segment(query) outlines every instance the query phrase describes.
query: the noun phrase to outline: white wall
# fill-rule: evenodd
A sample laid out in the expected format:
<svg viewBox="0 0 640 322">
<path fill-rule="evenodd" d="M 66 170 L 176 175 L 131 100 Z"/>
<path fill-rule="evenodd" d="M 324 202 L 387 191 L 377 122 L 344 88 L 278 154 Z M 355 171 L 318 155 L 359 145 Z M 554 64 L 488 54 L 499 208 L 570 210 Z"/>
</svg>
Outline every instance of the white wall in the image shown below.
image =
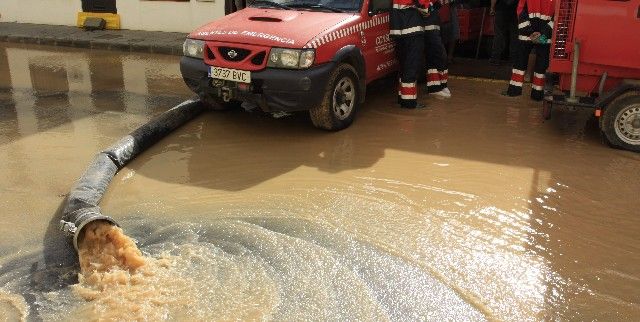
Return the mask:
<svg viewBox="0 0 640 322">
<path fill-rule="evenodd" d="M 77 12 L 81 11 L 81 0 L 0 0 L 0 21 L 32 23 L 59 25 L 75 25 Z M 122 0 L 125 1 L 132 1 L 130 0 Z"/>
<path fill-rule="evenodd" d="M 121 20 L 122 29 L 158 31 L 188 32 L 212 20 L 224 16 L 224 0 L 215 0 L 211 2 L 204 2 L 193 0 L 188 2 L 155 1 L 133 0 L 117 0 L 117 7 Z M 0 0 L 0 21 L 60 25 L 75 25 L 77 13 L 81 10 L 81 0 Z"/>
<path fill-rule="evenodd" d="M 188 32 L 212 20 L 224 16 L 224 0 L 215 0 L 215 2 L 202 2 L 194 0 L 187 2 L 155 1 L 129 0 L 117 0 L 117 4 L 118 12 L 121 17 L 121 25 L 123 29 L 128 29 L 158 31 L 165 31 Z"/>
</svg>

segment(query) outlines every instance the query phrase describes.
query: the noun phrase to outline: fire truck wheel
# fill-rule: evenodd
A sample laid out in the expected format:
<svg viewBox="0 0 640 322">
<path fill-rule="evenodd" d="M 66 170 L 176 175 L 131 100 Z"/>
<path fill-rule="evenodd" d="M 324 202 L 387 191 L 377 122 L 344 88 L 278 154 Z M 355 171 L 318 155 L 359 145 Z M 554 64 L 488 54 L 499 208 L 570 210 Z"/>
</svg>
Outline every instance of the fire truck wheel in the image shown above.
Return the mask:
<svg viewBox="0 0 640 322">
<path fill-rule="evenodd" d="M 620 148 L 632 151 L 640 152 L 640 95 L 625 95 L 625 96 L 615 100 L 605 109 L 603 117 L 601 121 L 601 129 L 608 144 L 613 147 Z"/>
<path fill-rule="evenodd" d="M 359 80 L 356 70 L 350 64 L 340 64 L 333 72 L 330 77 L 323 99 L 319 106 L 316 106 L 310 109 L 310 116 L 313 124 L 318 128 L 334 131 L 340 130 L 346 128 L 352 123 L 360 103 L 358 98 L 360 97 Z"/>
</svg>

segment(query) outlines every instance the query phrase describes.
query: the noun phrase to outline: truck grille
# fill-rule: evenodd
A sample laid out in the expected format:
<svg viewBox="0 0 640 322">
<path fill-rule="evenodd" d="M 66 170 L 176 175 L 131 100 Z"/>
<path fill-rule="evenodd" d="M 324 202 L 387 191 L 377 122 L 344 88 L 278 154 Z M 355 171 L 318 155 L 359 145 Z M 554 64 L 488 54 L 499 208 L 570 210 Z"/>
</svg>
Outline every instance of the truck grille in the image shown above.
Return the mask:
<svg viewBox="0 0 640 322">
<path fill-rule="evenodd" d="M 555 43 L 553 45 L 553 57 L 556 59 L 569 59 L 569 53 L 572 49 L 567 47 L 573 42 L 573 30 L 575 18 L 575 14 L 578 0 L 561 0 L 557 14 L 555 19 L 556 31 Z"/>
<path fill-rule="evenodd" d="M 266 68 L 267 54 L 270 47 L 245 44 L 221 43 L 223 42 L 208 41 L 205 45 L 205 50 L 204 61 L 206 65 L 235 69 L 250 71 L 257 71 Z"/>
<path fill-rule="evenodd" d="M 243 60 L 252 52 L 249 50 L 241 48 L 223 47 L 219 47 L 219 50 L 225 60 L 237 62 Z"/>
<path fill-rule="evenodd" d="M 263 51 L 259 53 L 251 59 L 252 64 L 260 66 L 261 65 L 262 65 L 266 56 L 266 51 Z"/>
</svg>

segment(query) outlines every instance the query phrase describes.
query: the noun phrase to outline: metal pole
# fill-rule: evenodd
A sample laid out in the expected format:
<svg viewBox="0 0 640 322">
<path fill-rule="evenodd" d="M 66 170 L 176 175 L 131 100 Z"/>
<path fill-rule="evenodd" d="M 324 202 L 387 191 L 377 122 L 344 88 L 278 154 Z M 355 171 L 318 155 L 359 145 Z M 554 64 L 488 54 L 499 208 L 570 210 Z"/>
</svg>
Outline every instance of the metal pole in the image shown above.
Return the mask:
<svg viewBox="0 0 640 322">
<path fill-rule="evenodd" d="M 575 41 L 574 46 L 573 58 L 572 63 L 572 74 L 571 78 L 570 97 L 566 100 L 571 103 L 575 103 L 579 100 L 576 97 L 576 88 L 578 73 L 578 69 L 580 54 L 580 46 L 579 41 Z"/>
<path fill-rule="evenodd" d="M 483 13 L 481 23 L 480 30 L 478 38 L 478 42 L 475 57 L 475 59 L 478 59 L 480 48 L 481 46 L 484 29 L 484 25 L 487 9 L 485 6 L 483 9 Z"/>
</svg>

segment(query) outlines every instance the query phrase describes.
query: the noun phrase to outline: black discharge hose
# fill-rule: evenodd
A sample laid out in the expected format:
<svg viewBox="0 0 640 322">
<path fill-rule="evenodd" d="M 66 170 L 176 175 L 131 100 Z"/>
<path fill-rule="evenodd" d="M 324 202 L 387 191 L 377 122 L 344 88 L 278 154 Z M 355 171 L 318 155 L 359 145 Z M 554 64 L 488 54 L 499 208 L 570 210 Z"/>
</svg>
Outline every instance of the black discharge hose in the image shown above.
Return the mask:
<svg viewBox="0 0 640 322">
<path fill-rule="evenodd" d="M 93 161 L 69 193 L 60 224 L 60 228 L 64 234 L 71 238 L 75 249 L 78 250 L 78 239 L 84 226 L 91 222 L 98 220 L 106 221 L 116 226 L 117 224 L 113 219 L 102 214 L 98 205 L 115 174 L 143 151 L 182 125 L 186 123 L 201 113 L 204 109 L 203 105 L 198 101 L 189 100 L 182 103 L 165 112 L 132 132 L 107 149 L 97 154 Z"/>
</svg>

